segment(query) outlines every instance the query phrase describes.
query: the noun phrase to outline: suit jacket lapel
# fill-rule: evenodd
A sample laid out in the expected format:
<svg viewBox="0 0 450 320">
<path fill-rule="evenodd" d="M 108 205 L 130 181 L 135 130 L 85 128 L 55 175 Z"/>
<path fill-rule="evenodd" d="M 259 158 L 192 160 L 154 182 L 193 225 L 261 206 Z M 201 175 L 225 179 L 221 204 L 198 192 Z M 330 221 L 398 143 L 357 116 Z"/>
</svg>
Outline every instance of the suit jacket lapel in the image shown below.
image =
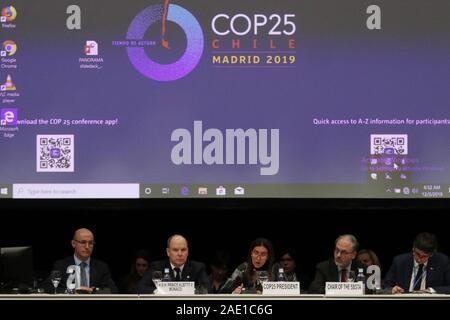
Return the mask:
<svg viewBox="0 0 450 320">
<path fill-rule="evenodd" d="M 65 286 L 69 275 L 67 274 L 67 270 L 68 266 L 72 265 L 76 265 L 75 260 L 73 255 L 71 256 L 69 256 L 66 260 L 67 265 L 64 266 L 65 268 L 66 269 L 62 270 L 63 275 L 63 279 L 64 285 Z"/>
<path fill-rule="evenodd" d="M 191 266 L 189 262 L 187 261 L 184 267 L 182 272 L 181 279 L 183 281 L 190 281 Z"/>
<path fill-rule="evenodd" d="M 334 261 L 335 260 L 330 260 L 330 265 L 329 263 L 330 269 L 330 275 L 331 279 L 334 279 L 331 281 L 338 282 L 340 281 L 339 276 L 338 268 Z"/>
<path fill-rule="evenodd" d="M 433 269 L 434 271 L 436 262 L 435 264 L 436 259 L 434 254 L 428 261 L 426 269 L 426 288 L 433 287 L 433 278 L 434 274 L 432 271 Z"/>
<path fill-rule="evenodd" d="M 410 257 L 407 261 L 407 264 L 405 270 L 405 271 L 403 274 L 403 284 L 399 285 L 404 289 L 407 291 L 409 291 L 411 279 L 413 273 L 414 263 L 414 259 L 412 255 L 412 253 Z M 399 270 L 400 272 L 402 271 L 400 270 Z"/>
<path fill-rule="evenodd" d="M 95 263 L 93 259 L 91 258 L 89 266 L 89 286 L 92 287 L 93 287 L 96 279 L 96 271 L 97 271 L 95 267 Z"/>
</svg>

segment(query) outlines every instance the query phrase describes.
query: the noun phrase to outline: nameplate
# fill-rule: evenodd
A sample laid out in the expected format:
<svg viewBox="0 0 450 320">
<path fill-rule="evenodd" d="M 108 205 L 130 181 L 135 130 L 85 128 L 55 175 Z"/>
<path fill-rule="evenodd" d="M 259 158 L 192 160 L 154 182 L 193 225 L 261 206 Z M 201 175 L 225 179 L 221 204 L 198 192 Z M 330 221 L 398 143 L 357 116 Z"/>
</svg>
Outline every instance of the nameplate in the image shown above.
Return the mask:
<svg viewBox="0 0 450 320">
<path fill-rule="evenodd" d="M 326 282 L 325 290 L 325 294 L 327 295 L 342 296 L 355 296 L 364 295 L 364 286 L 363 282 Z"/>
<path fill-rule="evenodd" d="M 278 282 L 273 282 L 267 281 L 262 284 L 263 292 L 262 290 L 263 295 L 296 295 L 300 294 L 300 283 L 298 282 L 284 282 L 286 281 Z"/>
<path fill-rule="evenodd" d="M 192 282 L 176 281 L 178 282 L 159 282 L 157 288 L 157 294 L 178 295 L 191 295 L 195 294 L 195 284 L 196 283 Z"/>
</svg>

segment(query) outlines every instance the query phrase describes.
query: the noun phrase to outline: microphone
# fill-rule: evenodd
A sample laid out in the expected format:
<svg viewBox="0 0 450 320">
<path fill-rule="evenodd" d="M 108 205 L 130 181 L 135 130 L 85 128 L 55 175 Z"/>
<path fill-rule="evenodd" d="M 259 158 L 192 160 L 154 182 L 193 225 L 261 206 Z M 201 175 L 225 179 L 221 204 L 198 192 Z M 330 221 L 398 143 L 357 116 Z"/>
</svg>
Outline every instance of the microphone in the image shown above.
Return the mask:
<svg viewBox="0 0 450 320">
<path fill-rule="evenodd" d="M 244 271 L 242 270 L 236 269 L 233 273 L 227 280 L 224 284 L 220 289 L 218 293 L 231 293 L 236 287 L 242 283 L 244 276 Z"/>
</svg>

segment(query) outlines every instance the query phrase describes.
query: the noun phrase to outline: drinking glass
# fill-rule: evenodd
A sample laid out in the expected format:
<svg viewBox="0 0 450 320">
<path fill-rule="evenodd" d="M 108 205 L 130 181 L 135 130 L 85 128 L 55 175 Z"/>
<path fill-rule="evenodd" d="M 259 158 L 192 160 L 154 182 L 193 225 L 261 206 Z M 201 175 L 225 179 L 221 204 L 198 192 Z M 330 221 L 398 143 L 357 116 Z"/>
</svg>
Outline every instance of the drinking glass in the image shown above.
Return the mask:
<svg viewBox="0 0 450 320">
<path fill-rule="evenodd" d="M 161 271 L 154 271 L 152 274 L 152 280 L 154 284 L 156 289 L 155 289 L 154 293 L 157 293 L 158 291 L 158 283 L 162 281 L 163 275 Z"/>
<path fill-rule="evenodd" d="M 52 272 L 51 270 L 51 274 L 50 278 L 52 283 L 54 287 L 54 294 L 58 293 L 57 292 L 57 287 L 58 287 L 62 277 L 61 274 L 62 273 L 58 270 L 53 270 Z"/>
<path fill-rule="evenodd" d="M 258 280 L 261 284 L 269 280 L 269 275 L 267 271 L 257 271 L 257 278 Z"/>
</svg>

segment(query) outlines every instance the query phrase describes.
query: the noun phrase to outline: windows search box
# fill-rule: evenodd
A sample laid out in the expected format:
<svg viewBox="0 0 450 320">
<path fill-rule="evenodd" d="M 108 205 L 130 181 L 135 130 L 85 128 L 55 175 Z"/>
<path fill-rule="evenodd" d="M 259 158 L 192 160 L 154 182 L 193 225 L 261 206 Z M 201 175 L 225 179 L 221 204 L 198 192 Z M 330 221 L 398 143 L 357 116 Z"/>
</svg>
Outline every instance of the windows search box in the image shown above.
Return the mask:
<svg viewBox="0 0 450 320">
<path fill-rule="evenodd" d="M 20 199 L 80 199 L 99 198 L 104 199 L 109 198 L 122 199 L 139 198 L 139 184 L 13 184 L 13 198 Z"/>
</svg>

